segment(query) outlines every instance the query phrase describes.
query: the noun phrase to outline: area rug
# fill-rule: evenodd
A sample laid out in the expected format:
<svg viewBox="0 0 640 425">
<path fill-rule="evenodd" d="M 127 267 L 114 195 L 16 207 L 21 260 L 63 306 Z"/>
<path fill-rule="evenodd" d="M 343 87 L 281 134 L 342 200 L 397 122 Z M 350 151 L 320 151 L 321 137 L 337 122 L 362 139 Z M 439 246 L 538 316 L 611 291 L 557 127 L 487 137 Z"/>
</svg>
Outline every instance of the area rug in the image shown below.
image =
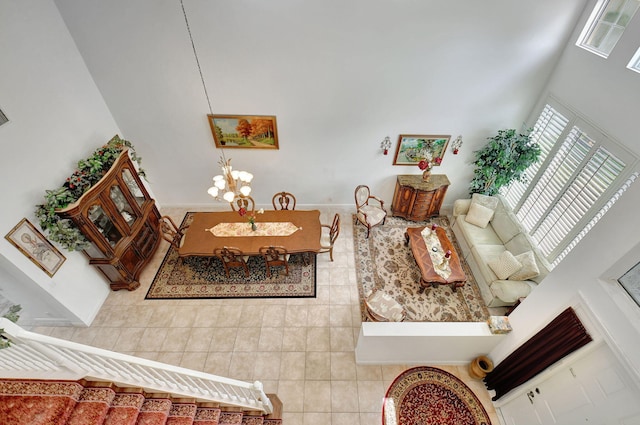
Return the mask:
<svg viewBox="0 0 640 425">
<path fill-rule="evenodd" d="M 145 298 L 150 299 L 184 299 L 207 298 L 270 298 L 293 297 L 316 297 L 316 258 L 312 255 L 308 265 L 304 264 L 302 255 L 291 255 L 289 262 L 289 272 L 286 276 L 283 268 L 272 268 L 271 277 L 267 277 L 264 261 L 261 256 L 252 256 L 248 258 L 249 277 L 245 277 L 244 270 L 232 269 L 227 278 L 221 261 L 214 257 L 188 257 L 179 263 L 177 250 L 170 246 Z M 191 213 L 187 213 L 182 224 L 188 224 L 191 219 Z"/>
<path fill-rule="evenodd" d="M 405 245 L 404 233 L 407 227 L 420 227 L 435 223 L 444 228 L 456 251 L 460 252 L 459 246 L 449 224 L 447 216 L 438 216 L 424 222 L 415 222 L 396 217 L 387 217 L 385 224 L 372 228 L 368 240 L 366 227 L 358 223 L 353 215 L 353 229 L 356 266 L 363 321 L 369 320 L 365 313 L 364 300 L 375 290 L 382 290 L 392 297 L 405 308 L 407 314 L 405 321 L 458 322 L 478 322 L 488 320 L 489 313 L 468 265 L 464 259 L 459 258 L 468 280 L 464 286 L 453 292 L 449 284 L 424 289 L 420 284 L 420 271 L 409 247 Z"/>
<path fill-rule="evenodd" d="M 492 425 L 488 415 L 478 398 L 463 382 L 453 375 L 443 370 L 436 368 L 423 366 L 409 369 L 405 371 L 396 378 L 387 391 L 383 404 L 383 425 L 401 425 L 410 424 L 433 425 Z"/>
</svg>

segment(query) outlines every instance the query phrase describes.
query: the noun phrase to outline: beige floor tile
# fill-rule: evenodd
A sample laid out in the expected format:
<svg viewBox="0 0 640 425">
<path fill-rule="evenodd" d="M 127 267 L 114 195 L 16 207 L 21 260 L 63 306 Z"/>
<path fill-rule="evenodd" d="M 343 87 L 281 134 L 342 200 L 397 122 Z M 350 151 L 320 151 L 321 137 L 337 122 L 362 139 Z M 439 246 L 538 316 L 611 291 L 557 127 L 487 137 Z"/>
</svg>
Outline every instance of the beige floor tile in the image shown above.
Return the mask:
<svg viewBox="0 0 640 425">
<path fill-rule="evenodd" d="M 355 350 L 354 332 L 352 327 L 332 327 L 330 330 L 330 343 L 331 351 L 351 351 Z"/>
<path fill-rule="evenodd" d="M 308 307 L 301 305 L 288 305 L 287 308 L 285 318 L 285 327 L 297 327 L 306 326 L 307 322 L 308 314 Z"/>
<path fill-rule="evenodd" d="M 307 331 L 307 327 L 285 327 L 283 330 L 283 338 L 282 351 L 306 351 Z"/>
<path fill-rule="evenodd" d="M 137 346 L 137 350 L 144 351 L 159 351 L 163 349 L 163 345 L 169 329 L 163 328 L 146 328 L 143 333 L 139 341 Z"/>
<path fill-rule="evenodd" d="M 203 352 L 185 352 L 182 357 L 180 362 L 180 366 L 185 368 L 199 371 L 203 371 L 205 367 L 206 361 L 209 353 Z"/>
<path fill-rule="evenodd" d="M 331 367 L 330 378 L 333 380 L 351 380 L 355 381 L 357 379 L 355 357 L 354 352 L 351 351 L 347 352 L 330 352 L 330 369 Z"/>
<path fill-rule="evenodd" d="M 383 386 L 382 382 L 378 380 L 374 381 L 368 381 L 358 380 L 357 382 L 359 406 L 360 412 L 381 412 L 383 400 L 386 388 Z"/>
<path fill-rule="evenodd" d="M 358 385 L 356 381 L 350 380 L 331 380 L 331 412 L 359 412 Z"/>
<path fill-rule="evenodd" d="M 199 351 L 208 352 L 211 345 L 211 341 L 213 336 L 210 328 L 196 328 L 191 329 L 185 348 L 185 351 Z"/>
<path fill-rule="evenodd" d="M 117 351 L 135 351 L 142 336 L 146 328 L 123 328 L 118 339 L 115 344 L 113 348 Z"/>
<path fill-rule="evenodd" d="M 286 309 L 286 305 L 266 305 L 263 312 L 262 323 L 262 327 L 283 327 L 285 322 Z"/>
<path fill-rule="evenodd" d="M 229 368 L 229 374 L 231 378 L 241 380 L 252 382 L 254 379 L 254 373 L 253 373 L 257 357 L 256 352 L 233 352 Z"/>
<path fill-rule="evenodd" d="M 330 351 L 330 327 L 311 327 L 307 328 L 307 332 L 306 351 Z"/>
<path fill-rule="evenodd" d="M 360 414 L 357 412 L 332 412 L 331 417 L 331 425 L 360 425 Z M 372 425 L 378 425 L 380 422 L 371 422 Z"/>
<path fill-rule="evenodd" d="M 265 379 L 279 379 L 280 373 L 281 361 L 279 352 L 258 352 L 256 358 L 254 369 L 254 377 L 260 377 L 260 380 Z"/>
<path fill-rule="evenodd" d="M 304 412 L 304 396 L 305 380 L 284 380 L 280 379 L 278 387 L 278 396 L 283 404 L 285 412 Z M 299 423 L 298 421 L 293 423 Z"/>
<path fill-rule="evenodd" d="M 303 415 L 303 425 L 325 425 L 331 422 L 331 413 L 313 412 L 305 412 Z"/>
<path fill-rule="evenodd" d="M 280 355 L 280 380 L 302 380 L 305 378 L 306 352 L 282 352 Z"/>
<path fill-rule="evenodd" d="M 260 330 L 260 334 L 258 346 L 258 351 L 281 351 L 283 343 L 283 333 L 284 331 L 282 327 L 261 327 Z"/>
<path fill-rule="evenodd" d="M 209 373 L 220 376 L 229 376 L 229 370 L 231 361 L 232 351 L 225 352 L 209 352 L 206 360 L 203 371 Z"/>
<path fill-rule="evenodd" d="M 330 316 L 330 326 L 346 326 L 350 327 L 353 326 L 352 315 L 352 307 L 349 305 L 331 305 L 329 314 Z"/>
<path fill-rule="evenodd" d="M 307 325 L 311 327 L 326 327 L 330 325 L 329 309 L 329 305 L 325 304 L 318 305 L 314 305 L 309 307 L 308 312 L 308 320 Z"/>
<path fill-rule="evenodd" d="M 233 351 L 237 335 L 238 328 L 216 328 L 218 327 L 209 329 L 212 336 L 210 344 L 210 351 L 214 351 L 218 352 L 223 351 Z"/>
<path fill-rule="evenodd" d="M 331 412 L 331 381 L 327 380 L 306 380 L 304 388 L 304 412 Z"/>
<path fill-rule="evenodd" d="M 244 328 L 240 327 L 237 331 L 236 339 L 234 347 L 234 351 L 257 351 L 260 338 L 261 328 L 257 327 L 252 327 Z"/>
<path fill-rule="evenodd" d="M 306 380 L 329 380 L 331 375 L 330 368 L 330 352 L 306 352 L 305 377 Z"/>
<path fill-rule="evenodd" d="M 181 352 L 185 351 L 185 348 L 190 335 L 189 328 L 169 328 L 165 337 L 164 342 L 162 348 L 163 351 L 171 352 L 172 351 L 177 352 Z"/>
</svg>

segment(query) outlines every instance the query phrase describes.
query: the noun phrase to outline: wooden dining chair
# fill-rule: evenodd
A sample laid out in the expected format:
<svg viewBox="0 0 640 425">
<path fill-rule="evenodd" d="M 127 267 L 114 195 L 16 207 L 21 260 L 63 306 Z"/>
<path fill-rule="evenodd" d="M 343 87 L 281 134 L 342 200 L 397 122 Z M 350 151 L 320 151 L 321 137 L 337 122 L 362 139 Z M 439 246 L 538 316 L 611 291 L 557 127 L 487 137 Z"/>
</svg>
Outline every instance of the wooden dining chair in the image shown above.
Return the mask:
<svg viewBox="0 0 640 425">
<path fill-rule="evenodd" d="M 295 210 L 296 203 L 296 199 L 294 195 L 288 192 L 283 191 L 275 194 L 272 199 L 272 204 L 275 210 Z"/>
<path fill-rule="evenodd" d="M 255 202 L 251 196 L 245 196 L 243 197 L 239 197 L 230 202 L 230 205 L 233 211 L 238 211 L 242 208 L 244 208 L 246 212 L 253 212 L 255 208 Z"/>
<path fill-rule="evenodd" d="M 284 247 L 280 246 L 262 246 L 259 250 L 265 261 L 266 271 L 267 277 L 271 277 L 270 267 L 285 267 L 285 274 L 288 276 L 289 269 L 288 262 L 290 255 Z"/>
<path fill-rule="evenodd" d="M 321 246 L 319 253 L 329 253 L 331 262 L 333 259 L 333 249 L 334 243 L 338 236 L 340 231 L 340 216 L 336 213 L 334 217 L 333 221 L 331 225 L 325 224 L 321 224 L 321 238 L 320 242 Z"/>
<path fill-rule="evenodd" d="M 369 187 L 365 185 L 360 185 L 356 187 L 355 191 L 356 215 L 357 221 L 361 223 L 367 227 L 367 239 L 369 236 L 371 228 L 377 225 L 383 225 L 385 222 L 387 213 L 384 207 L 384 201 L 377 196 L 371 195 Z"/>
<path fill-rule="evenodd" d="M 233 247 L 214 248 L 214 255 L 221 260 L 224 268 L 226 276 L 229 277 L 231 268 L 243 268 L 245 272 L 245 277 L 249 277 L 249 271 L 247 263 L 249 256 L 245 256 L 241 250 L 237 248 Z"/>
<path fill-rule="evenodd" d="M 159 226 L 163 239 L 169 242 L 175 249 L 179 249 L 184 241 L 184 237 L 185 233 L 189 226 L 189 225 L 178 227 L 175 223 L 170 217 L 165 215 L 161 217 L 159 222 Z"/>
</svg>

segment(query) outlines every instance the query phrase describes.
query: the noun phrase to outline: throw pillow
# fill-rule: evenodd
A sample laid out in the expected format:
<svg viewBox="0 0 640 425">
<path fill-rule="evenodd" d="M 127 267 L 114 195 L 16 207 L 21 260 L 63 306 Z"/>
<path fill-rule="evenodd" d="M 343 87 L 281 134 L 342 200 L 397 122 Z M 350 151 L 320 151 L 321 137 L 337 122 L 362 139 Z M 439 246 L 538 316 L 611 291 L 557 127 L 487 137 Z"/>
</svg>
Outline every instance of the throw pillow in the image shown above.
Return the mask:
<svg viewBox="0 0 640 425">
<path fill-rule="evenodd" d="M 514 257 L 522 264 L 522 268 L 513 274 L 508 277 L 509 280 L 528 280 L 535 277 L 539 275 L 539 269 L 536 262 L 534 253 L 531 251 L 527 251 Z"/>
<path fill-rule="evenodd" d="M 472 203 L 476 203 L 495 211 L 498 205 L 499 201 L 497 197 L 485 195 L 477 193 L 472 194 Z"/>
<path fill-rule="evenodd" d="M 493 210 L 482 205 L 472 202 L 470 206 L 469 210 L 464 220 L 477 226 L 482 228 L 486 228 L 486 227 L 493 216 L 494 212 Z"/>
<path fill-rule="evenodd" d="M 499 257 L 493 260 L 488 262 L 488 266 L 489 266 L 500 280 L 504 280 L 522 268 L 522 263 L 519 262 L 512 253 L 508 251 L 504 251 Z"/>
</svg>

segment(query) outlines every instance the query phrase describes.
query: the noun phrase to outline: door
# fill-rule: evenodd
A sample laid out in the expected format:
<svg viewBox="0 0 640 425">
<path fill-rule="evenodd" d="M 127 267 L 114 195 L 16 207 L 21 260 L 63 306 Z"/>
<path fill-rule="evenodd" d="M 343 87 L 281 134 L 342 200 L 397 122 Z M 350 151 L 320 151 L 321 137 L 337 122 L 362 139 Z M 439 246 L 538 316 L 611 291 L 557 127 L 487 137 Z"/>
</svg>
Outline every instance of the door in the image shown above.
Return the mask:
<svg viewBox="0 0 640 425">
<path fill-rule="evenodd" d="M 640 425 L 640 391 L 607 344 L 603 344 L 590 354 L 570 364 L 561 367 L 547 379 L 537 385 L 525 388 L 525 393 L 510 401 L 498 409 L 507 425 L 523 425 L 536 424 L 545 425 L 603 424 Z"/>
</svg>

